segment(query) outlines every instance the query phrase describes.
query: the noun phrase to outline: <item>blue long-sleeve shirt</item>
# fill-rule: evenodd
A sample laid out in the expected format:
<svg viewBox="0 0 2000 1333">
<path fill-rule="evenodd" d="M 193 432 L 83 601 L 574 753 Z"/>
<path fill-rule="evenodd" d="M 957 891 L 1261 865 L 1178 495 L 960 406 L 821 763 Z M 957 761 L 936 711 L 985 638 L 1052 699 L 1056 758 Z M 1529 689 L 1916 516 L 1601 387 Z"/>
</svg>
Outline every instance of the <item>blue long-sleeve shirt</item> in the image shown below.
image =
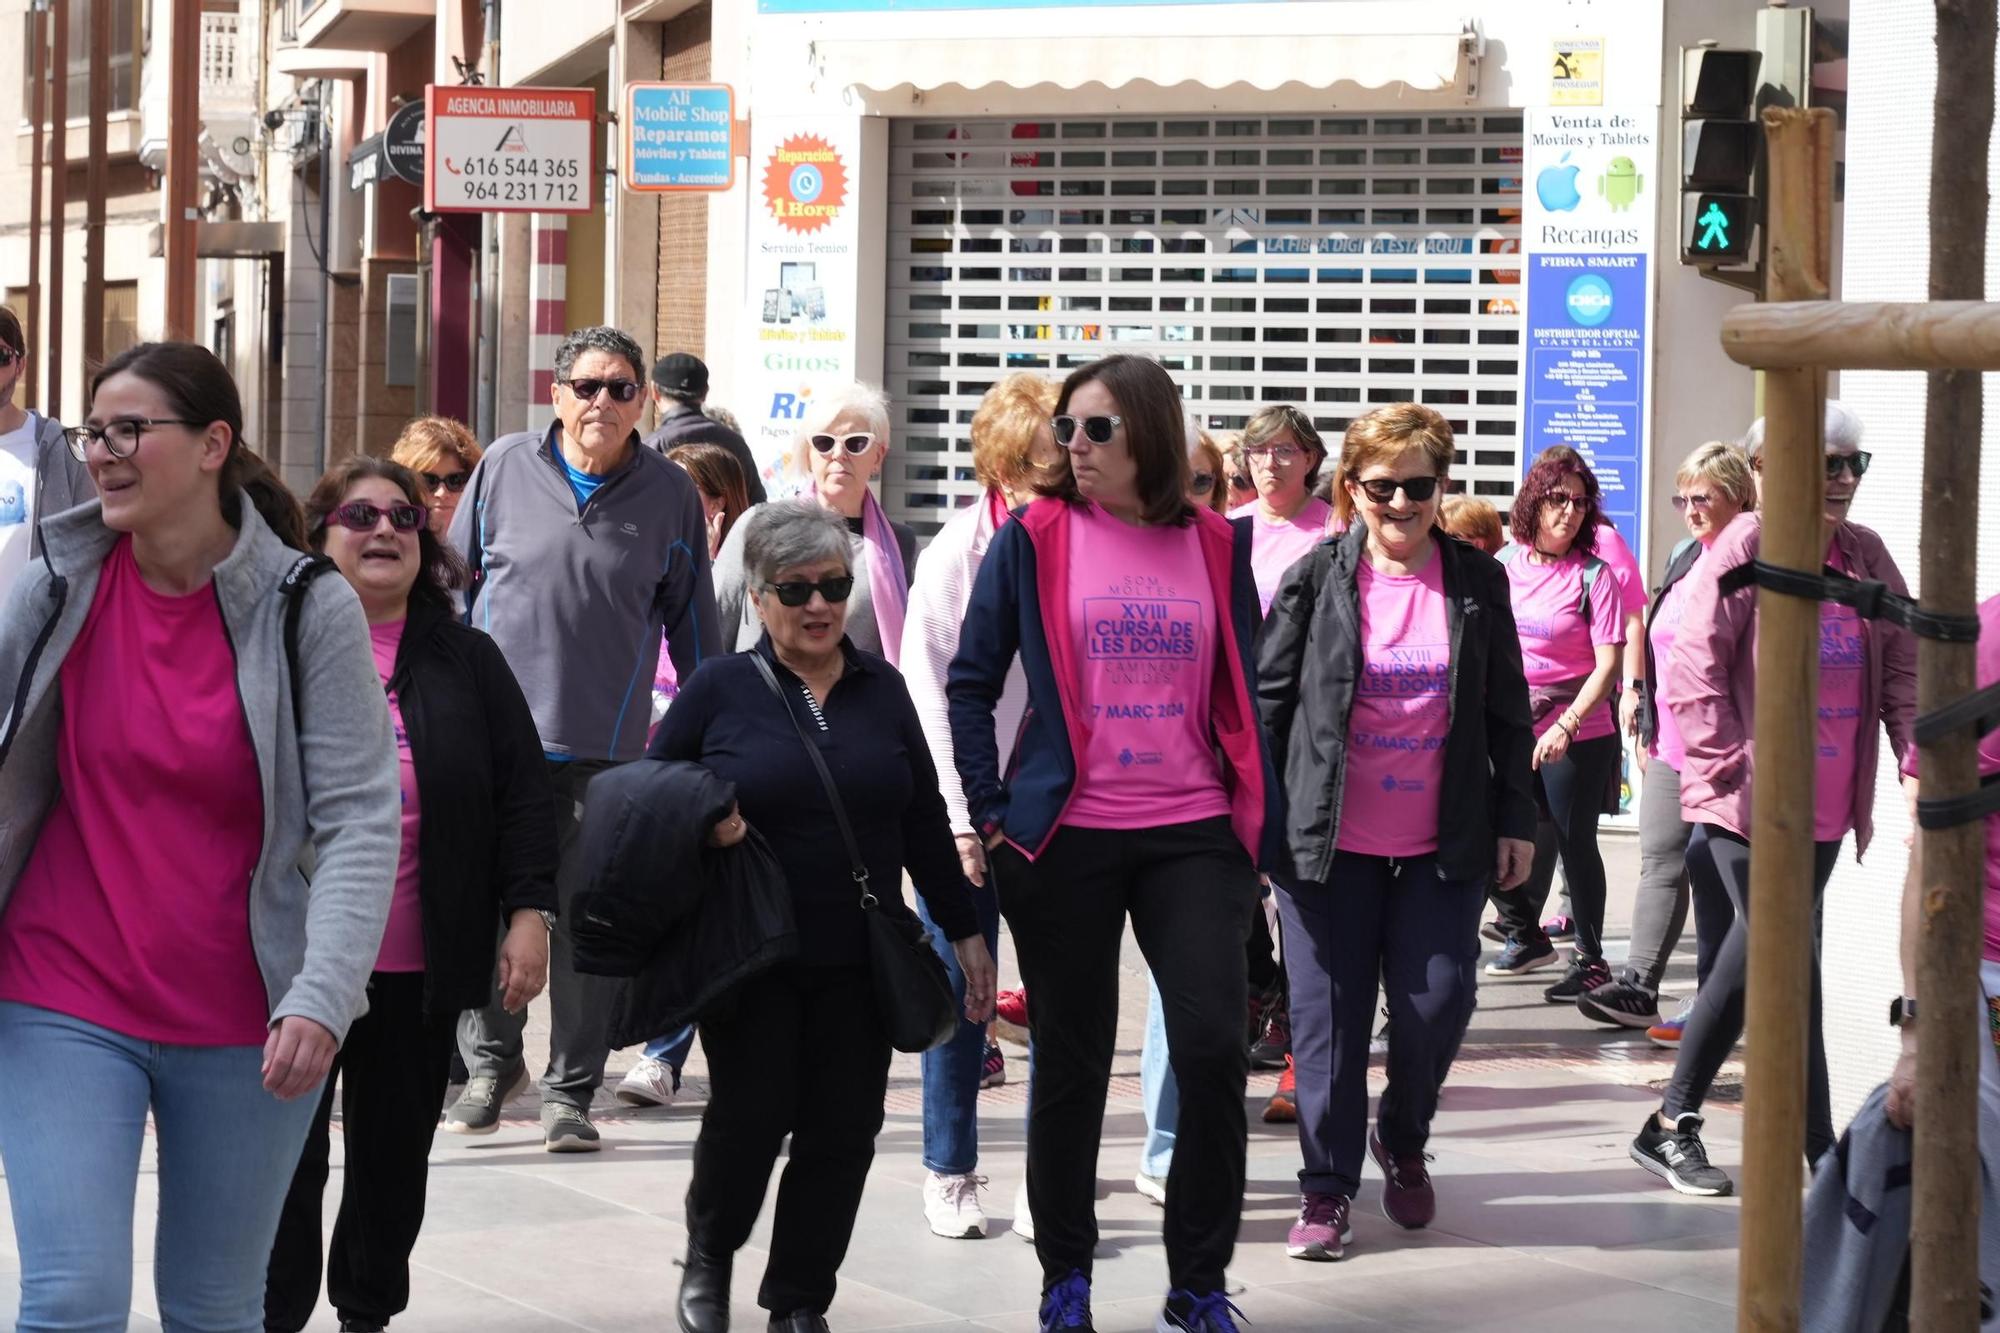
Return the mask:
<svg viewBox="0 0 2000 1333">
<path fill-rule="evenodd" d="M 747 654 L 711 658 L 684 685 L 647 749 L 649 758 L 697 762 L 736 785 L 740 812 L 763 835 L 781 864 L 794 897 L 805 964 L 859 965 L 867 962 L 867 941 L 859 893 L 830 803 L 792 720 L 816 743 L 841 795 L 875 894 L 886 905 L 899 904 L 905 868 L 945 937 L 955 942 L 979 933 L 970 887 L 961 869 L 935 767 L 906 684 L 887 662 L 842 640 L 847 670 L 816 709 L 809 701 L 801 681 L 777 661 L 766 637 L 755 648 L 773 668 L 792 716 L 788 717 Z"/>
</svg>

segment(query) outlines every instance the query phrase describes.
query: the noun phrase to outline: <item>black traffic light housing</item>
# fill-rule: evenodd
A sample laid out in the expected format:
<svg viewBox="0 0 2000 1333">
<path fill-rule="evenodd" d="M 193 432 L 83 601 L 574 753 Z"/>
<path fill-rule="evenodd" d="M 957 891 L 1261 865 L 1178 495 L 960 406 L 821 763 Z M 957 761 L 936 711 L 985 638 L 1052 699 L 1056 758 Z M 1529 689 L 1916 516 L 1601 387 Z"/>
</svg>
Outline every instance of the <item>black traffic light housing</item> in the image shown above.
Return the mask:
<svg viewBox="0 0 2000 1333">
<path fill-rule="evenodd" d="M 1762 54 L 1756 49 L 1703 46 L 1683 48 L 1681 102 L 1681 262 L 1707 268 L 1757 266 L 1761 258 L 1760 238 L 1761 204 L 1756 187 L 1763 136 L 1755 105 Z"/>
</svg>

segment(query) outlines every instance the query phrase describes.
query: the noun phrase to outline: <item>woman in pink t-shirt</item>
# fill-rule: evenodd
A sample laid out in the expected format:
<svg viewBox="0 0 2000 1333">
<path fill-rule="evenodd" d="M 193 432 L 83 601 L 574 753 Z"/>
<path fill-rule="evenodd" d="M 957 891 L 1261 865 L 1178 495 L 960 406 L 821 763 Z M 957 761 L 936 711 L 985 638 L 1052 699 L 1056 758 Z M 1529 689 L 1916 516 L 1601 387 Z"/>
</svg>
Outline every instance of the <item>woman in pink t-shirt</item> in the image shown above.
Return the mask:
<svg viewBox="0 0 2000 1333">
<path fill-rule="evenodd" d="M 131 1309 L 135 1188 L 146 1143 L 154 1143 L 158 1192 L 152 1277 L 166 1328 L 259 1329 L 270 1240 L 329 1066 L 364 1000 L 395 877 L 398 792 L 394 741 L 356 595 L 339 579 L 299 582 L 303 529 L 297 504 L 242 441 L 242 403 L 226 367 L 199 345 L 151 342 L 125 351 L 94 376 L 87 422 L 67 432 L 71 451 L 89 467 L 101 500 L 41 520 L 42 548 L 0 621 L 0 677 L 14 703 L 0 741 L 0 827 L 9 831 L 0 860 L 0 1146 L 20 1256 L 21 1328 L 124 1328 Z"/>
<path fill-rule="evenodd" d="M 428 1154 L 443 1102 L 458 1016 L 494 997 L 496 927 L 504 928 L 497 968 L 500 1003 L 521 1011 L 546 983 L 549 915 L 556 908 L 554 797 L 535 724 L 515 679 L 494 641 L 455 617 L 452 593 L 465 579 L 464 565 L 426 521 L 423 483 L 403 465 L 363 455 L 338 465 L 319 480 L 305 506 L 310 542 L 328 556 L 360 597 L 397 740 L 402 792 L 401 847 L 388 923 L 369 983 L 370 1010 L 354 1024 L 325 1084 L 271 1252 L 262 1326 L 271 1333 L 299 1333 L 311 1318 L 320 1293 L 322 1196 L 328 1177 L 329 1126 L 338 1074 L 345 1155 L 341 1201 L 327 1252 L 326 1292 L 344 1328 L 381 1329 L 409 1303 L 408 1261 L 424 1215 Z"/>
<path fill-rule="evenodd" d="M 1260 712 L 1285 775 L 1289 871 L 1275 874 L 1285 941 L 1303 1168 L 1301 1208 L 1286 1245 L 1295 1259 L 1340 1259 L 1366 1148 L 1385 1176 L 1383 1211 L 1400 1227 L 1426 1227 L 1436 1211 L 1425 1151 L 1438 1096 L 1473 1005 L 1479 949 L 1478 916 L 1490 888 L 1504 894 L 1524 880 L 1532 860 L 1535 811 L 1529 762 L 1535 745 L 1506 576 L 1496 560 L 1438 530 L 1436 513 L 1455 450 L 1450 425 L 1431 407 L 1399 403 L 1358 418 L 1346 431 L 1334 492 L 1343 515 L 1360 521 L 1287 572 L 1262 634 L 1259 657 Z M 1379 979 L 1389 1001 L 1388 1077 L 1375 1132 L 1368 1132 L 1368 1064 Z"/>
<path fill-rule="evenodd" d="M 1309 416 L 1295 407 L 1283 405 L 1263 409 L 1249 419 L 1242 436 L 1242 451 L 1258 494 L 1255 501 L 1229 511 L 1232 520 L 1250 519 L 1253 534 L 1252 564 L 1262 608 L 1267 613 L 1283 575 L 1329 534 L 1335 507 L 1313 494 L 1327 450 Z"/>
<path fill-rule="evenodd" d="M 1029 993 L 1035 1062 L 1027 1177 L 1043 1279 L 1042 1328 L 1088 1328 L 1095 1227 L 1095 1169 L 1117 1012 L 1115 977 L 1127 915 L 1164 999 L 1168 1053 L 1180 1096 L 1177 1142 L 1166 1186 L 1165 1242 L 1172 1285 L 1159 1327 L 1172 1333 L 1235 1333 L 1223 1281 L 1241 1213 L 1246 1157 L 1245 953 L 1266 829 L 1275 833 L 1274 786 L 1252 703 L 1257 606 L 1246 532 L 1188 502 L 1186 428 L 1178 387 L 1158 362 L 1117 355 L 1076 369 L 1065 382 L 1052 424 L 1068 465 L 1037 484 L 1044 497 L 997 532 L 977 576 L 946 685 L 954 754 L 973 824 L 982 834 Z M 1028 680 L 1029 708 L 1003 778 L 992 716 L 1017 656 Z"/>
<path fill-rule="evenodd" d="M 1558 444 L 1542 451 L 1527 473 L 1509 518 L 1513 545 L 1502 550 L 1538 739 L 1534 759 L 1540 812 L 1534 869 L 1519 893 L 1495 897 L 1499 923 L 1507 938 L 1503 950 L 1485 969 L 1492 974 L 1518 974 L 1555 963 L 1558 957 L 1540 920 L 1559 857 L 1565 871 L 1575 920 L 1574 956 L 1564 978 L 1544 991 L 1546 1001 L 1565 1004 L 1612 979 L 1601 947 L 1607 883 L 1597 841 L 1599 820 L 1616 777 L 1620 748 L 1608 699 L 1617 676 L 1626 620 L 1622 595 L 1606 564 L 1595 556 L 1599 509 L 1598 479 L 1574 449 Z"/>
</svg>

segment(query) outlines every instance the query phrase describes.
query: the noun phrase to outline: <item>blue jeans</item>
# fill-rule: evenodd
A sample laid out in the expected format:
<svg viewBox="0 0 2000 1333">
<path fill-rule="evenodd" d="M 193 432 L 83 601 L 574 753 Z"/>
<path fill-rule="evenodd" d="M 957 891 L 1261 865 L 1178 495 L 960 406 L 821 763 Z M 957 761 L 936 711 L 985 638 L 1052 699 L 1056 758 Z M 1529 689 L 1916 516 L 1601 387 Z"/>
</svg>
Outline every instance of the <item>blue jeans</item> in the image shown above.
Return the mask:
<svg viewBox="0 0 2000 1333">
<path fill-rule="evenodd" d="M 695 1026 L 690 1024 L 677 1031 L 658 1037 L 647 1043 L 643 1049 L 644 1058 L 664 1061 L 678 1074 L 685 1064 L 695 1038 Z"/>
<path fill-rule="evenodd" d="M 986 1042 L 984 1025 L 961 1021 L 953 1039 L 922 1055 L 924 1164 L 928 1170 L 941 1175 L 971 1174 L 978 1164 L 977 1103 Z M 918 897 L 918 910 L 934 949 L 944 963 L 955 994 L 962 1005 L 965 980 L 955 952 Z M 973 886 L 971 890 L 981 930 L 990 952 L 997 953 L 999 917 L 997 895 L 990 882 L 986 887 Z"/>
<path fill-rule="evenodd" d="M 319 1100 L 314 1092 L 283 1103 L 262 1089 L 260 1046 L 182 1047 L 133 1039 L 72 1017 L 16 1003 L 0 1003 L 0 1143 L 21 1265 L 20 1333 L 59 1329 L 93 1333 L 125 1333 L 131 1315 L 134 1201 L 149 1108 L 156 1133 L 158 1196 L 154 1273 L 162 1326 L 169 1333 L 262 1333 L 267 1266 L 281 1209 Z M 52 1102 L 51 1088 L 68 1090 Z"/>
<path fill-rule="evenodd" d="M 1141 1172 L 1164 1181 L 1171 1168 L 1179 1114 L 1178 1087 L 1169 1062 L 1164 1009 L 1157 982 L 1149 973 L 1148 1021 L 1141 1054 L 1141 1083 L 1147 1132 L 1141 1159 Z"/>
</svg>

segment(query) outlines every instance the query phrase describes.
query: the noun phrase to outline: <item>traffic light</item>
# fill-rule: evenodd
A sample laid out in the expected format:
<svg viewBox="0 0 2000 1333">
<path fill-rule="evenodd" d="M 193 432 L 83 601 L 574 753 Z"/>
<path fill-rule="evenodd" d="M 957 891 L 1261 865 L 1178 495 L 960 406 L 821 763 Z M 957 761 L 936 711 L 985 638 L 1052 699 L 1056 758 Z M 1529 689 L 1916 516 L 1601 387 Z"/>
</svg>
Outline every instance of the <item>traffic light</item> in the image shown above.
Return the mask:
<svg viewBox="0 0 2000 1333">
<path fill-rule="evenodd" d="M 1755 184 L 1763 132 L 1754 109 L 1762 54 L 1756 50 L 1703 46 L 1682 49 L 1681 261 L 1704 267 L 1754 265 L 1760 260 L 1756 234 L 1761 212 Z"/>
</svg>

